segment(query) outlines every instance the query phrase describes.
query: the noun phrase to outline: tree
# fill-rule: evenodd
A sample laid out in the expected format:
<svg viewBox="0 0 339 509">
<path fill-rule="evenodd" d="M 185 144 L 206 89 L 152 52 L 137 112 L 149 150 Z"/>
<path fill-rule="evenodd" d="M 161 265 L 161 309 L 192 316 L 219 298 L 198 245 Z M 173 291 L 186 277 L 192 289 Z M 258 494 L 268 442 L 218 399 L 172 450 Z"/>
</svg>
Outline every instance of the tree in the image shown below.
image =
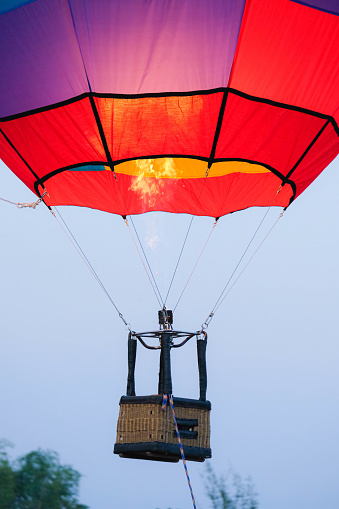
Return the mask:
<svg viewBox="0 0 339 509">
<path fill-rule="evenodd" d="M 231 471 L 227 476 L 223 476 L 217 477 L 209 462 L 206 465 L 206 474 L 204 475 L 205 489 L 208 499 L 212 502 L 211 509 L 258 509 L 257 496 L 255 492 L 253 482 L 249 476 L 244 481 L 239 474 L 236 474 Z"/>
<path fill-rule="evenodd" d="M 229 476 L 223 476 L 217 477 L 213 469 L 208 462 L 206 466 L 207 473 L 205 479 L 205 486 L 207 495 L 212 504 L 212 509 L 257 509 L 258 507 L 257 496 L 255 492 L 253 483 L 250 477 L 247 478 L 243 481 L 240 475 L 230 472 Z"/>
<path fill-rule="evenodd" d="M 14 479 L 15 475 L 13 470 L 10 464 L 5 448 L 11 446 L 10 442 L 5 441 L 1 441 L 0 444 L 0 509 L 11 509 L 13 506 L 15 498 L 15 481 Z"/>
<path fill-rule="evenodd" d="M 31 452 L 11 463 L 5 450 L 7 443 L 0 448 L 0 509 L 87 509 L 89 507 L 78 503 L 78 488 L 81 475 L 69 465 L 60 465 L 58 454 L 54 452 L 39 450 Z"/>
</svg>

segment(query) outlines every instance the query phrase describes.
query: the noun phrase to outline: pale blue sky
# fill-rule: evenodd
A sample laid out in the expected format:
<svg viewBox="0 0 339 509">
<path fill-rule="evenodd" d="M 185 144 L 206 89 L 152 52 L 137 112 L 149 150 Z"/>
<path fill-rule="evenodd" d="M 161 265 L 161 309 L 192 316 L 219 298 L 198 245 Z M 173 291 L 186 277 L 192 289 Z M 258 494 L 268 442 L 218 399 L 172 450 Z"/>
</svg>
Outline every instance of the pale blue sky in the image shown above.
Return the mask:
<svg viewBox="0 0 339 509">
<path fill-rule="evenodd" d="M 258 491 L 261 509 L 320 509 L 337 509 L 339 496 L 339 413 L 338 272 L 339 162 L 337 158 L 286 212 L 214 317 L 208 330 L 208 397 L 212 403 L 212 465 L 218 473 L 227 473 L 230 467 L 243 476 L 251 475 Z M 0 201 L 1 227 L 0 360 L 0 435 L 14 443 L 13 457 L 40 447 L 57 450 L 63 463 L 71 464 L 82 473 L 81 500 L 93 509 L 125 508 L 180 509 L 192 506 L 182 465 L 121 459 L 112 454 L 120 396 L 125 393 L 127 365 L 127 333 L 113 308 L 46 207 L 41 204 L 36 210 L 22 209 Z M 135 330 L 154 329 L 157 325 L 158 305 L 122 219 L 99 211 L 63 208 L 61 212 L 120 309 Z M 211 309 L 265 211 L 256 209 L 237 213 L 220 219 L 200 263 L 174 316 L 174 327 L 186 330 L 197 330 Z M 146 248 L 161 291 L 165 295 L 190 217 L 151 213 L 134 219 L 143 242 L 158 235 L 160 241 L 153 250 Z M 172 353 L 174 395 L 198 397 L 198 386 L 195 346 L 194 342 Z M 211 218 L 196 218 L 168 304 L 174 305 L 213 223 Z M 157 388 L 158 354 L 139 347 L 137 361 L 136 386 L 138 394 L 153 394 Z M 15 201 L 33 201 L 33 194 L 0 162 L 0 197 Z M 191 479 L 199 509 L 208 507 L 203 488 L 204 464 L 188 463 Z M 278 217 L 280 210 L 271 210 L 262 228 L 260 239 Z"/>
</svg>

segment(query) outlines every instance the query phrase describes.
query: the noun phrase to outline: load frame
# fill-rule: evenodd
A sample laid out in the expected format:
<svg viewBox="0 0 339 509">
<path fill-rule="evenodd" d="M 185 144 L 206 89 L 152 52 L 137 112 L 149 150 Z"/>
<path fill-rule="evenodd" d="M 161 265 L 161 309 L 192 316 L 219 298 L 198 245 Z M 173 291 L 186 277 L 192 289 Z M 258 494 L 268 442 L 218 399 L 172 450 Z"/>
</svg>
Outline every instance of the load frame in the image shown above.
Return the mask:
<svg viewBox="0 0 339 509">
<path fill-rule="evenodd" d="M 126 396 L 122 396 L 120 400 L 120 409 L 117 427 L 117 437 L 113 452 L 124 458 L 144 459 L 171 462 L 177 462 L 182 458 L 176 431 L 172 410 L 169 404 L 163 409 L 163 395 L 172 395 L 171 359 L 170 354 L 172 348 L 179 348 L 195 337 L 197 341 L 197 354 L 199 377 L 199 400 L 177 397 L 173 397 L 175 414 L 185 458 L 189 460 L 202 462 L 207 458 L 211 458 L 210 437 L 210 419 L 211 403 L 206 399 L 207 385 L 207 375 L 206 358 L 207 336 L 206 331 L 188 332 L 173 330 L 172 326 L 173 320 L 172 311 L 165 309 L 158 312 L 160 330 L 145 332 L 138 332 L 130 331 L 128 337 L 128 371 Z M 160 358 L 158 388 L 158 393 L 154 395 L 137 396 L 135 390 L 135 371 L 137 347 L 138 340 L 146 348 L 152 350 L 160 350 Z M 159 341 L 159 345 L 153 346 L 146 343 L 148 339 Z"/>
</svg>

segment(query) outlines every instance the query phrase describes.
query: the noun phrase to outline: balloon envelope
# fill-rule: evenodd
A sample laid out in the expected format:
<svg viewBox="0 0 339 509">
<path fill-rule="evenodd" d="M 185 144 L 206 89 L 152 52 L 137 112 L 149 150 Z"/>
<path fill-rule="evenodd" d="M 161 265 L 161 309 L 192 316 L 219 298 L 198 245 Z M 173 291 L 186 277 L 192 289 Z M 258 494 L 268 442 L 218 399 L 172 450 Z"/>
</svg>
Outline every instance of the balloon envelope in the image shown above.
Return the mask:
<svg viewBox="0 0 339 509">
<path fill-rule="evenodd" d="M 336 0 L 312 0 L 300 2 L 289 0 L 173 0 L 169 2 L 150 0 L 6 0 L 0 5 L 0 156 L 10 169 L 36 194 L 48 193 L 43 200 L 49 205 L 74 205 L 90 207 L 124 215 L 158 210 L 216 217 L 252 206 L 288 206 L 338 154 L 339 7 Z"/>
</svg>

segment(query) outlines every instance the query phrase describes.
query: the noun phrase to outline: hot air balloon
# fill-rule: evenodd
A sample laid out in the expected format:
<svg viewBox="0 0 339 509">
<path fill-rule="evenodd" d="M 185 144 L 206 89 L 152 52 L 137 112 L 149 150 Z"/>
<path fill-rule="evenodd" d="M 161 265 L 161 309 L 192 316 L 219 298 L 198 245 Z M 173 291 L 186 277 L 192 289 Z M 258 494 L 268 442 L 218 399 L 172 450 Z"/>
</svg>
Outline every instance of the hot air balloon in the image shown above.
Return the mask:
<svg viewBox="0 0 339 509">
<path fill-rule="evenodd" d="M 0 80 L 0 158 L 47 206 L 70 205 L 97 209 L 126 217 L 154 211 L 218 217 L 250 207 L 288 207 L 317 177 L 339 152 L 338 104 L 339 10 L 336 0 L 213 0 L 174 0 L 166 2 L 154 0 L 6 0 L 0 6 L 1 75 Z M 152 333 L 129 332 L 129 367 L 127 396 L 122 399 L 115 452 L 123 456 L 176 461 L 180 455 L 168 407 L 162 415 L 162 395 L 171 394 L 170 349 L 197 337 L 200 380 L 200 400 L 173 400 L 186 457 L 201 461 L 211 455 L 209 440 L 209 420 L 210 404 L 206 399 L 206 319 L 200 331 L 191 334 L 173 330 L 171 312 L 164 306 L 159 313 L 160 330 Z M 134 370 L 137 339 L 147 345 L 146 338 L 160 338 L 161 357 L 158 395 L 137 398 L 134 387 Z M 153 437 L 151 430 L 155 420 L 163 426 Z M 175 345 L 174 338 L 183 338 Z"/>
</svg>

